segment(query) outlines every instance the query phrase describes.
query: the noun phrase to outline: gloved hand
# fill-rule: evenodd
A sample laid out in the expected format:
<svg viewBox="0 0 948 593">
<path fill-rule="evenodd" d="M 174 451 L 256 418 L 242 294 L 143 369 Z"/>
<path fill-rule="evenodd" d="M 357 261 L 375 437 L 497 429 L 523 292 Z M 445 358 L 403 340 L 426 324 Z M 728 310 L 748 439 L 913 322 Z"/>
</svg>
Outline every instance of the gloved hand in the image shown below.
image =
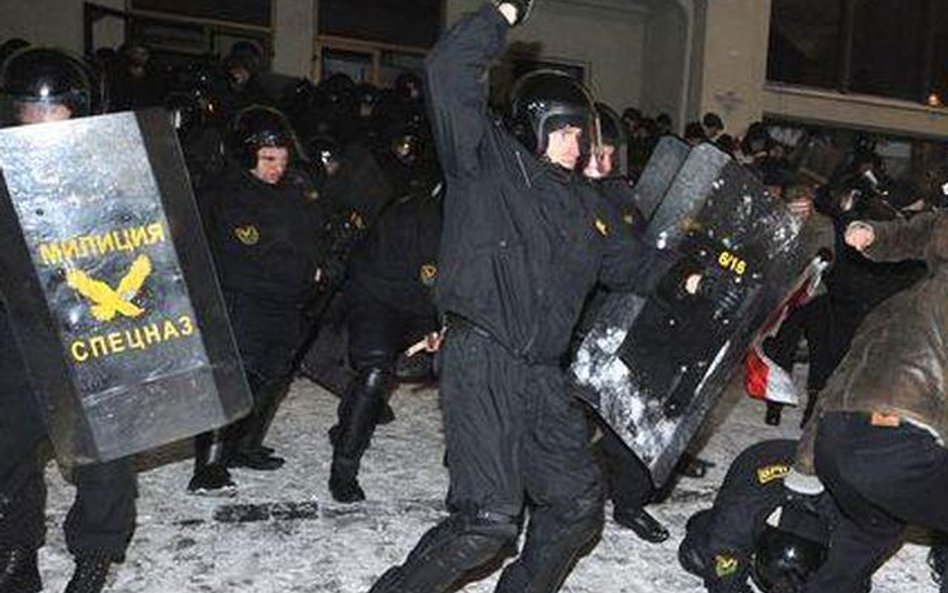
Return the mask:
<svg viewBox="0 0 948 593">
<path fill-rule="evenodd" d="M 516 26 L 525 22 L 529 17 L 532 11 L 535 1 L 536 0 L 495 0 L 493 5 L 499 7 L 507 3 L 516 9 L 517 15 L 511 26 Z"/>
</svg>

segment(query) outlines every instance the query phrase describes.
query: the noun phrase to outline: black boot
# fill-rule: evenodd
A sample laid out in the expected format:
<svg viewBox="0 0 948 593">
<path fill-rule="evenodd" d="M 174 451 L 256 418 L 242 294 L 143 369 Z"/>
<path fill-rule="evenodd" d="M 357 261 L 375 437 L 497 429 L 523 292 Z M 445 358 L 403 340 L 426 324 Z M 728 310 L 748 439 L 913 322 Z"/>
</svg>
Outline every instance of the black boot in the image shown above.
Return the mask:
<svg viewBox="0 0 948 593">
<path fill-rule="evenodd" d="M 111 555 L 100 553 L 89 553 L 76 556 L 76 565 L 73 575 L 66 588 L 64 593 L 101 593 L 105 586 L 112 562 Z"/>
<path fill-rule="evenodd" d="M 281 468 L 285 463 L 284 459 L 273 454 L 273 450 L 262 444 L 274 416 L 288 387 L 288 383 L 284 380 L 258 381 L 251 382 L 255 400 L 253 410 L 249 416 L 233 426 L 228 432 L 225 465 L 231 468 L 246 468 L 261 471 L 271 471 Z"/>
<path fill-rule="evenodd" d="M 219 433 L 204 433 L 195 437 L 195 466 L 193 475 L 188 485 L 189 494 L 208 496 L 234 496 L 236 492 L 236 486 L 223 462 L 224 443 Z"/>
<path fill-rule="evenodd" d="M 357 480 L 362 455 L 368 446 L 377 424 L 380 410 L 385 401 L 385 396 L 392 383 L 391 373 L 378 367 L 362 370 L 351 385 L 346 395 L 339 404 L 338 412 L 339 422 L 330 433 L 333 444 L 333 457 L 329 487 L 333 498 L 339 502 L 349 503 L 364 500 L 365 496 Z"/>
<path fill-rule="evenodd" d="M 345 503 L 352 503 L 365 500 L 365 494 L 358 482 L 357 477 L 359 465 L 358 461 L 354 464 L 342 458 L 334 456 L 331 471 L 329 483 L 329 488 L 332 496 L 335 501 Z"/>
<path fill-rule="evenodd" d="M 37 564 L 37 553 L 35 549 L 19 548 L 0 548 L 0 593 L 36 593 L 42 590 L 42 584 Z"/>
<path fill-rule="evenodd" d="M 640 539 L 652 543 L 661 543 L 668 539 L 669 535 L 667 528 L 654 517 L 644 509 L 631 510 L 616 508 L 613 513 L 613 517 L 616 523 L 631 530 L 637 534 Z"/>
</svg>

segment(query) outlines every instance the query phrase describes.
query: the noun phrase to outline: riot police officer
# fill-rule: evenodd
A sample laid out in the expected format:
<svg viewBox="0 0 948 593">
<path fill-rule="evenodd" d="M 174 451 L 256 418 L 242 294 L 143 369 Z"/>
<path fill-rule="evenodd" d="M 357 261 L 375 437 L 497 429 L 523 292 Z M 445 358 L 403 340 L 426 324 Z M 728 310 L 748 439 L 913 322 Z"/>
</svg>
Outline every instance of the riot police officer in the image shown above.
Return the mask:
<svg viewBox="0 0 948 593">
<path fill-rule="evenodd" d="M 440 395 L 444 419 L 450 482 L 449 517 L 425 534 L 403 564 L 387 571 L 370 591 L 428 593 L 448 591 L 462 575 L 494 558 L 517 540 L 519 518 L 529 497 L 531 509 L 527 539 L 519 558 L 505 567 L 496 589 L 502 592 L 556 592 L 580 552 L 592 542 L 602 522 L 600 475 L 589 454 L 587 425 L 579 404 L 571 398 L 560 362 L 588 292 L 598 280 L 614 288 L 644 286 L 665 269 L 648 266 L 640 245 L 623 232 L 602 197 L 575 172 L 593 106 L 583 85 L 562 73 L 538 72 L 520 81 L 514 93 L 510 132 L 488 113 L 484 75 L 492 59 L 503 50 L 508 29 L 527 18 L 533 2 L 520 0 L 485 5 L 444 34 L 426 60 L 430 118 L 446 183 L 444 225 L 436 296 L 449 324 L 441 351 Z"/>
<path fill-rule="evenodd" d="M 712 508 L 700 511 L 688 519 L 686 536 L 679 547 L 679 559 L 685 570 L 702 578 L 709 593 L 750 593 L 749 576 L 766 593 L 791 593 L 800 590 L 825 559 L 830 525 L 835 516 L 831 503 L 822 497 L 802 495 L 783 485 L 791 470 L 797 443 L 789 440 L 769 440 L 750 446 L 734 459 L 716 496 Z"/>
<path fill-rule="evenodd" d="M 659 543 L 669 538 L 669 531 L 644 508 L 655 493 L 655 487 L 645 465 L 603 421 L 594 416 L 602 436 L 595 445 L 606 482 L 607 492 L 613 503 L 613 517 L 617 524 L 632 530 L 644 541 Z M 598 126 L 598 142 L 592 149 L 584 173 L 614 208 L 626 231 L 639 237 L 644 231 L 644 218 L 636 204 L 631 186 L 626 178 L 625 155 L 626 140 L 620 117 L 605 103 L 596 103 L 595 108 Z M 599 289 L 588 300 L 577 330 L 577 338 L 581 339 L 587 333 L 609 292 Z"/>
<path fill-rule="evenodd" d="M 234 486 L 226 466 L 268 471 L 278 469 L 285 461 L 261 444 L 267 427 L 290 381 L 297 353 L 308 331 L 306 308 L 315 299 L 322 284 L 328 281 L 324 245 L 320 239 L 323 222 L 322 206 L 308 176 L 294 164 L 298 154 L 296 139 L 284 116 L 273 108 L 254 106 L 241 111 L 233 121 L 230 144 L 234 161 L 231 170 L 203 197 L 208 213 L 206 223 L 223 293 L 255 403 L 249 416 L 226 429 L 221 436 L 205 435 L 197 439 L 195 471 L 188 488 L 191 493 L 233 493 Z"/>
<path fill-rule="evenodd" d="M 42 546 L 44 537 L 44 499 L 43 468 L 36 447 L 47 438 L 41 412 L 34 399 L 25 364 L 18 350 L 8 314 L 0 303 L 0 593 L 33 593 L 42 589 L 37 563 L 37 549 Z M 132 458 L 124 458 L 112 462 L 79 466 L 69 472 L 76 487 L 76 498 L 68 513 L 64 527 L 67 547 L 76 559 L 75 571 L 66 588 L 66 593 L 97 593 L 103 589 L 112 563 L 122 560 L 135 527 L 136 474 Z M 57 50 L 41 48 L 26 48 L 9 57 L 0 73 L 0 87 L 14 124 L 25 125 L 85 116 L 91 114 L 93 99 L 88 70 L 80 60 Z M 18 331 L 30 331 L 21 325 Z"/>
<path fill-rule="evenodd" d="M 441 203 L 437 193 L 440 186 L 438 178 L 424 175 L 426 165 L 416 161 L 423 149 L 418 143 L 419 131 L 402 130 L 397 133 L 389 132 L 389 152 L 378 159 L 395 192 L 395 198 L 382 212 L 363 243 L 357 247 L 347 268 L 349 277 L 345 292 L 348 308 L 349 362 L 356 374 L 339 405 L 338 423 L 332 432 L 333 457 L 329 487 L 334 499 L 341 502 L 352 502 L 364 499 L 365 495 L 356 479 L 361 459 L 384 409 L 386 398 L 396 382 L 396 362 L 400 353 L 426 336 L 438 332 L 439 325 L 431 294 L 438 273 L 437 255 L 441 234 Z"/>
</svg>

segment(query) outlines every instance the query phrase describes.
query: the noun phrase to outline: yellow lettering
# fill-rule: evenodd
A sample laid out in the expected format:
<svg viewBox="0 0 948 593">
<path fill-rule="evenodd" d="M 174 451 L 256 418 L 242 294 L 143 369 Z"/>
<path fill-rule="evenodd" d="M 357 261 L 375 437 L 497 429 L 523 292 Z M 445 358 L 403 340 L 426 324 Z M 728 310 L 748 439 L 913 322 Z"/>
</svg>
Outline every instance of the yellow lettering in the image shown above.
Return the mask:
<svg viewBox="0 0 948 593">
<path fill-rule="evenodd" d="M 80 238 L 79 241 L 81 248 L 82 256 L 86 257 L 90 255 L 95 255 L 98 253 L 97 248 L 96 236 L 86 236 Z"/>
<path fill-rule="evenodd" d="M 180 338 L 180 333 L 174 324 L 169 320 L 165 320 L 164 324 L 163 339 L 166 341 L 173 338 Z"/>
<path fill-rule="evenodd" d="M 112 232 L 115 237 L 116 250 L 121 251 L 130 251 L 133 249 L 129 242 L 129 233 L 128 229 L 117 230 Z"/>
<path fill-rule="evenodd" d="M 179 318 L 179 323 L 181 326 L 181 331 L 182 335 L 186 336 L 190 336 L 194 334 L 194 326 L 191 319 L 187 316 L 183 316 Z"/>
<path fill-rule="evenodd" d="M 89 346 L 92 352 L 92 356 L 95 358 L 108 354 L 108 345 L 104 337 L 96 336 L 89 339 Z"/>
<path fill-rule="evenodd" d="M 148 243 L 148 234 L 145 227 L 136 227 L 128 231 L 130 245 L 132 249 L 136 249 L 142 245 Z"/>
<path fill-rule="evenodd" d="M 127 348 L 122 339 L 122 334 L 118 332 L 112 332 L 106 336 L 108 344 L 110 348 L 112 353 L 119 353 L 124 351 Z"/>
<path fill-rule="evenodd" d="M 718 261 L 722 267 L 726 267 L 730 264 L 731 258 L 730 252 L 724 251 L 719 255 L 719 259 Z"/>
<path fill-rule="evenodd" d="M 152 323 L 143 328 L 144 340 L 147 346 L 155 343 L 160 343 L 162 340 L 161 332 L 157 324 Z"/>
<path fill-rule="evenodd" d="M 78 242 L 74 239 L 65 242 L 61 244 L 62 252 L 64 259 L 71 260 L 76 258 L 78 254 Z"/>
<path fill-rule="evenodd" d="M 81 341 L 74 341 L 71 346 L 70 349 L 74 359 L 80 363 L 84 362 L 90 357 L 86 349 L 86 345 Z"/>
<path fill-rule="evenodd" d="M 141 331 L 138 327 L 131 331 L 127 330 L 124 332 L 126 344 L 127 343 L 129 348 L 140 350 L 145 350 L 146 346 Z"/>
<path fill-rule="evenodd" d="M 114 238 L 111 232 L 107 234 L 96 237 L 97 249 L 97 253 L 101 255 L 107 254 L 115 250 L 114 243 Z"/>
<path fill-rule="evenodd" d="M 744 275 L 746 271 L 747 264 L 746 261 L 740 260 L 735 268 L 735 272 L 739 275 Z"/>
<path fill-rule="evenodd" d="M 163 225 L 160 223 L 153 223 L 147 226 L 147 230 L 150 236 L 151 243 L 159 243 L 165 241 Z"/>
<path fill-rule="evenodd" d="M 57 264 L 64 258 L 60 247 L 56 244 L 41 244 L 39 248 L 41 258 L 46 266 Z"/>
</svg>

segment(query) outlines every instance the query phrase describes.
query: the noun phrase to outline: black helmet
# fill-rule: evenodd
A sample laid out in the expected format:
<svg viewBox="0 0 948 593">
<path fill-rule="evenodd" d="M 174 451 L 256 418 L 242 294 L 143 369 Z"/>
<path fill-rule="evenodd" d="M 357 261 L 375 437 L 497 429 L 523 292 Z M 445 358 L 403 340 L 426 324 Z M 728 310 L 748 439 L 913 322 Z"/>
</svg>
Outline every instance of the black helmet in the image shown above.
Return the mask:
<svg viewBox="0 0 948 593">
<path fill-rule="evenodd" d="M 307 154 L 309 159 L 317 162 L 322 165 L 327 174 L 331 176 L 341 163 L 342 148 L 331 136 L 315 136 L 306 144 Z"/>
<path fill-rule="evenodd" d="M 521 77 L 517 82 L 512 92 L 510 128 L 524 146 L 536 154 L 545 154 L 549 133 L 567 126 L 575 126 L 588 131 L 593 109 L 589 94 L 581 83 L 563 72 L 552 70 L 538 70 Z"/>
<path fill-rule="evenodd" d="M 601 102 L 595 103 L 596 116 L 598 120 L 598 128 L 599 138 L 602 143 L 611 145 L 617 148 L 627 143 L 625 127 L 619 116 L 611 107 L 606 104 Z"/>
<path fill-rule="evenodd" d="M 231 149 L 235 160 L 245 168 L 250 170 L 257 165 L 257 152 L 264 147 L 280 147 L 289 149 L 291 158 L 299 153 L 296 138 L 286 117 L 279 111 L 269 107 L 254 105 L 241 110 L 235 117 L 231 129 Z"/>
<path fill-rule="evenodd" d="M 17 52 L 32 45 L 27 40 L 20 38 L 12 38 L 0 44 L 0 67 L 4 63 L 7 58 Z"/>
<path fill-rule="evenodd" d="M 20 50 L 13 54 L 4 62 L 0 71 L 0 89 L 6 100 L 14 105 L 26 103 L 38 103 L 52 105 L 64 105 L 70 110 L 72 118 L 89 115 L 92 110 L 92 84 L 90 74 L 82 60 L 67 53 L 56 49 L 31 47 Z"/>
<path fill-rule="evenodd" d="M 785 502 L 771 517 L 755 543 L 756 549 L 752 577 L 759 588 L 765 593 L 797 593 L 803 590 L 805 584 L 826 560 L 829 536 L 829 528 L 820 508 L 821 504 L 827 504 L 825 499 L 807 497 L 793 497 Z"/>
<path fill-rule="evenodd" d="M 406 164 L 414 163 L 423 153 L 425 148 L 423 130 L 413 122 L 391 124 L 384 131 L 384 137 L 393 153 L 399 160 Z"/>
<path fill-rule="evenodd" d="M 413 101 L 421 101 L 424 89 L 422 79 L 414 72 L 405 71 L 398 75 L 394 83 L 394 88 L 398 95 L 403 99 Z"/>
<path fill-rule="evenodd" d="M 202 123 L 202 108 L 196 95 L 182 92 L 174 92 L 165 96 L 164 105 L 172 124 L 179 136 L 184 137 L 193 129 Z"/>
</svg>

